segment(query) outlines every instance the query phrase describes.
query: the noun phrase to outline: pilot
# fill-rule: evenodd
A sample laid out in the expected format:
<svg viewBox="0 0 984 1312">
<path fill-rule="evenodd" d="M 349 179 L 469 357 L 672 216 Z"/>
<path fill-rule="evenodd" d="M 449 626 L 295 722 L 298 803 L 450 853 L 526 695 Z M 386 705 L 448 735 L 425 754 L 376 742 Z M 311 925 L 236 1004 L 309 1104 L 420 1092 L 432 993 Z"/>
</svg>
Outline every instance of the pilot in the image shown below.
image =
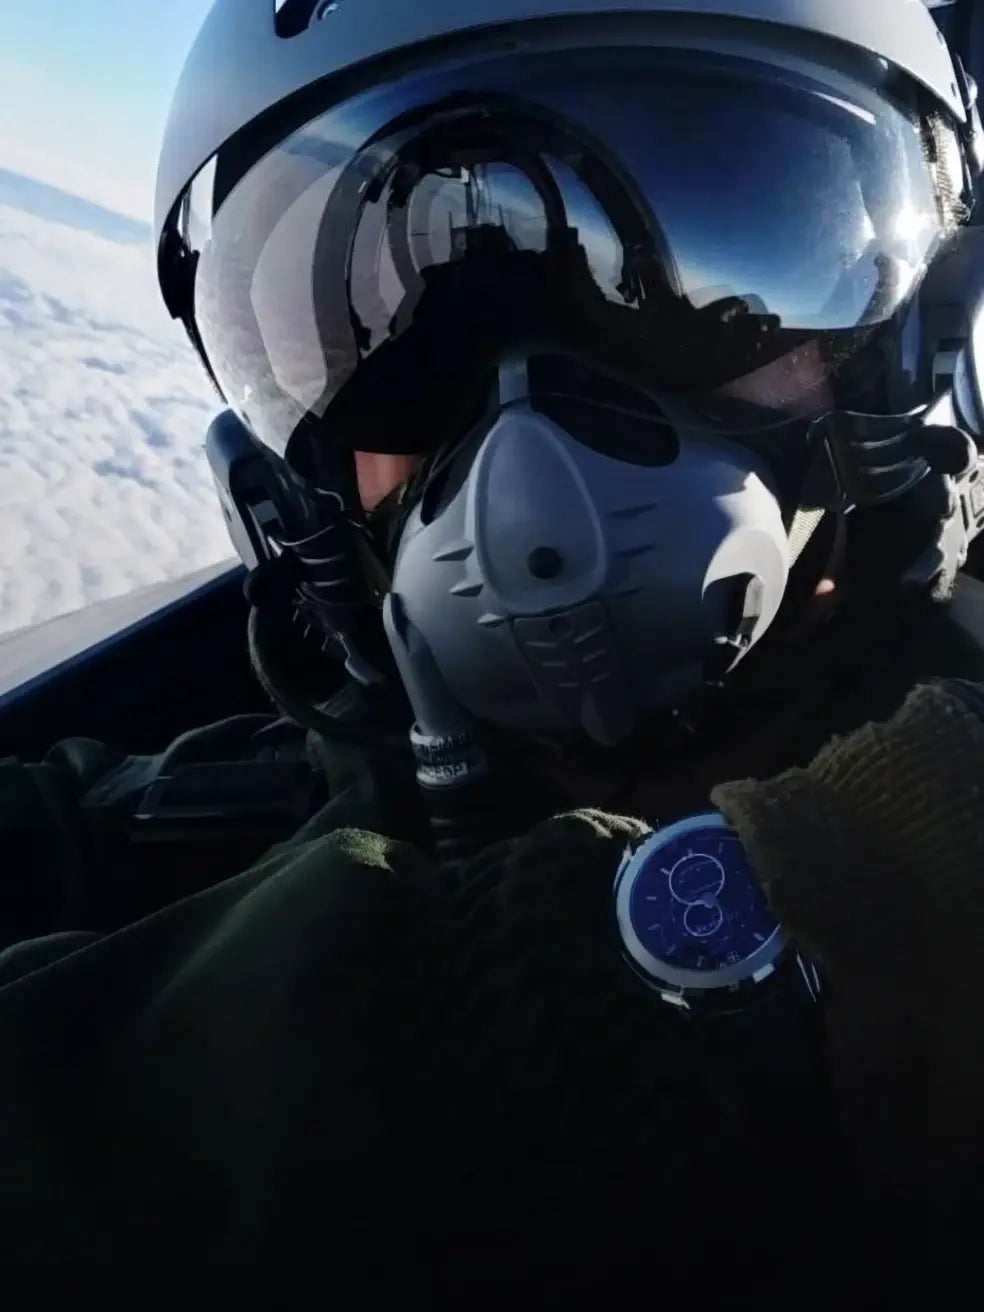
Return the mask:
<svg viewBox="0 0 984 1312">
<path fill-rule="evenodd" d="M 678 1267 L 746 1298 L 738 1279 L 807 1278 L 947 1274 L 977 1219 L 984 1138 L 984 827 L 984 601 L 966 567 L 980 521 L 981 410 L 971 304 L 953 328 L 939 283 L 973 238 L 966 222 L 983 155 L 974 87 L 920 3 L 852 0 L 474 0 L 469 4 L 216 0 L 181 78 L 162 149 L 156 210 L 161 289 L 225 402 L 207 445 L 230 530 L 248 568 L 249 650 L 282 732 L 304 733 L 329 795 L 323 807 L 246 869 L 125 926 L 17 944 L 0 957 L 0 1252 L 25 1258 L 249 1260 L 325 1254 L 330 1270 L 357 1245 L 494 1246 L 498 1268 L 562 1250 L 666 1279 Z M 93 745 L 74 745 L 33 770 L 76 771 Z M 100 786 L 125 788 L 132 765 L 118 762 Z"/>
</svg>

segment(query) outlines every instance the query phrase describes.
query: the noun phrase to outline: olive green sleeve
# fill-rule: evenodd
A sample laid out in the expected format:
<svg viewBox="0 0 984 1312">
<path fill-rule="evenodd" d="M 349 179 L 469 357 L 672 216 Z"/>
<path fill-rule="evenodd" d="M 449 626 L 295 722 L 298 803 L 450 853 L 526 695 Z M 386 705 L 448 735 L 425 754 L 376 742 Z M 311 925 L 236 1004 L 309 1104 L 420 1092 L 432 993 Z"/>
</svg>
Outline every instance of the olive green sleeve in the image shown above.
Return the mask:
<svg viewBox="0 0 984 1312">
<path fill-rule="evenodd" d="M 744 780 L 719 787 L 712 797 L 738 830 L 777 914 L 790 932 L 819 960 L 828 980 L 827 1016 L 830 1059 L 842 1106 L 873 1186 L 886 1196 L 926 1198 L 957 1176 L 984 1179 L 984 1049 L 976 1037 L 984 1028 L 984 723 L 975 706 L 984 705 L 984 690 L 952 680 L 915 689 L 895 716 L 833 741 L 807 766 L 766 781 Z"/>
<path fill-rule="evenodd" d="M 153 1253 L 249 1256 L 253 1242 L 271 1242 L 289 1220 L 286 1200 L 300 1166 L 331 1182 L 321 1205 L 326 1225 L 365 1226 L 386 1166 L 383 1104 L 388 1018 L 399 1012 L 393 990 L 410 988 L 421 961 L 414 889 L 432 873 L 421 855 L 365 831 L 345 830 L 273 851 L 252 870 L 111 936 L 83 945 L 66 943 L 67 955 L 0 988 L 0 1118 L 0 1259 L 92 1256 L 132 1260 Z"/>
</svg>

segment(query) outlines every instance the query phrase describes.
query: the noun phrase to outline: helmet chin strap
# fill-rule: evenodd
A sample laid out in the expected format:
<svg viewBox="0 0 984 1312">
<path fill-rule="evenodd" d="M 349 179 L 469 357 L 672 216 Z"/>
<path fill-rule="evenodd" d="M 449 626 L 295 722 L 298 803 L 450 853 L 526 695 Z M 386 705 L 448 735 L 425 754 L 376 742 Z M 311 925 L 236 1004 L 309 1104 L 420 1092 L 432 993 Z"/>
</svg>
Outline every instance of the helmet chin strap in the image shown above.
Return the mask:
<svg viewBox="0 0 984 1312">
<path fill-rule="evenodd" d="M 823 508 L 805 508 L 801 506 L 794 513 L 789 528 L 790 562 L 791 568 L 795 566 L 812 539 L 827 513 Z"/>
<path fill-rule="evenodd" d="M 863 585 L 866 574 L 881 591 L 896 589 L 945 601 L 975 539 L 984 527 L 984 457 L 975 439 L 956 422 L 952 394 L 947 391 L 926 409 L 904 415 L 872 415 L 843 411 L 830 413 L 810 428 L 814 455 L 803 499 L 847 516 L 849 534 L 862 514 L 868 546 L 855 579 Z"/>
</svg>

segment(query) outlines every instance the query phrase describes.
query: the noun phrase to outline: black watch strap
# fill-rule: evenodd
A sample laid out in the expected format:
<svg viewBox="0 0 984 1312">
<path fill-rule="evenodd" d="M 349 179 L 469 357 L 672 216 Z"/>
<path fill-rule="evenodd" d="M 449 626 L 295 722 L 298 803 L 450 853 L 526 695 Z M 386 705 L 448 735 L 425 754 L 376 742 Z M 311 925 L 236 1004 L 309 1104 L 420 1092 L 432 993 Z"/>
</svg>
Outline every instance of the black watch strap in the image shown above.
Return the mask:
<svg viewBox="0 0 984 1312">
<path fill-rule="evenodd" d="M 845 1149 L 830 1088 L 825 1051 L 823 1004 L 817 1000 L 818 982 L 817 968 L 792 951 L 761 998 L 737 1014 L 706 1017 L 699 1021 L 702 1039 L 724 1095 L 733 1101 L 764 1165 L 786 1166 L 792 1158 L 805 1168 L 814 1165 L 826 1173 Z"/>
</svg>

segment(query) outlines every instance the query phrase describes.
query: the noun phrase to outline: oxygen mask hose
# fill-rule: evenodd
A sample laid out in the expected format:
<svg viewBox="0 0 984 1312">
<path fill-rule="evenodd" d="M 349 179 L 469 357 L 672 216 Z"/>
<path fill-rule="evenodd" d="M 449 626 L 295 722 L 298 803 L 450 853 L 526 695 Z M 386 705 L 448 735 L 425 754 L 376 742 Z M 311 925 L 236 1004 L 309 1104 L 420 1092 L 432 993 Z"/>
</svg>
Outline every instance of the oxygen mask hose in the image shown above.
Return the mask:
<svg viewBox="0 0 984 1312">
<path fill-rule="evenodd" d="M 470 716 L 453 700 L 428 645 L 407 617 L 400 598 L 391 592 L 384 599 L 383 616 L 385 630 L 414 715 L 410 738 L 417 765 L 416 779 L 428 807 L 436 857 L 442 866 L 454 870 L 490 844 L 509 835 L 495 809 L 489 763 Z"/>
</svg>

